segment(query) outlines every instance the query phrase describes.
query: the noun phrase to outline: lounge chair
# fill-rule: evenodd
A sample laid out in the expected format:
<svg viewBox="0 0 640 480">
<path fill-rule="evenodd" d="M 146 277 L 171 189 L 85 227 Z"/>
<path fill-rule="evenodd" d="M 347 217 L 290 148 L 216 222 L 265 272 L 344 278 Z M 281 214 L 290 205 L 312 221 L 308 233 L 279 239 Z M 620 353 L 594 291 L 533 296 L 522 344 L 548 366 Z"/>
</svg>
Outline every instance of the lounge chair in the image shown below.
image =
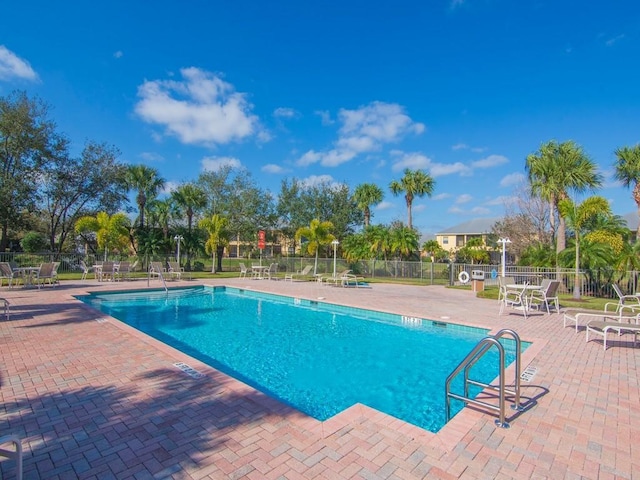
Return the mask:
<svg viewBox="0 0 640 480">
<path fill-rule="evenodd" d="M 332 283 L 333 285 L 337 285 L 342 282 L 342 278 L 344 277 L 351 272 L 350 268 L 349 270 L 345 270 L 339 273 L 334 276 L 333 275 L 328 277 L 321 277 L 321 281 L 326 285 Z"/>
<path fill-rule="evenodd" d="M 286 280 L 293 281 L 295 277 L 304 277 L 310 275 L 311 270 L 313 269 L 313 265 L 306 265 L 303 270 L 293 273 L 295 272 L 287 273 L 285 274 L 284 278 L 285 282 Z"/>
<path fill-rule="evenodd" d="M 589 342 L 589 333 L 603 336 L 603 347 L 605 351 L 607 347 L 607 336 L 609 332 L 617 332 L 619 336 L 624 332 L 633 333 L 634 337 L 634 344 L 638 342 L 638 334 L 640 334 L 640 324 L 636 323 L 623 323 L 619 321 L 599 321 L 593 320 L 586 324 L 586 342 Z M 631 317 L 637 321 L 639 317 Z"/>
<path fill-rule="evenodd" d="M 618 297 L 618 302 L 608 302 L 605 306 L 605 311 L 607 305 L 611 306 L 615 306 L 616 311 L 624 310 L 631 311 L 631 313 L 640 313 L 640 295 L 636 295 L 632 294 L 628 295 L 623 294 L 620 288 L 616 283 L 611 283 L 612 287 L 614 291 Z"/>
<path fill-rule="evenodd" d="M 350 273 L 347 273 L 341 276 L 341 285 L 344 287 L 349 287 L 354 286 L 359 289 L 360 283 L 360 282 L 364 282 L 364 277 L 358 276 L 354 274 Z"/>
<path fill-rule="evenodd" d="M 170 277 L 176 279 L 180 280 L 181 276 L 184 271 L 184 269 L 177 263 L 179 262 L 171 261 L 169 263 L 168 261 L 169 267 L 167 273 L 168 273 Z"/>
<path fill-rule="evenodd" d="M 560 313 L 559 304 L 558 290 L 560 286 L 560 281 L 556 280 L 550 280 L 546 279 L 542 281 L 541 289 L 532 291 L 530 298 L 531 305 L 537 305 L 539 307 L 543 305 L 545 306 L 548 314 L 550 314 L 549 302 L 553 302 L 557 313 Z"/>
<path fill-rule="evenodd" d="M 616 311 L 613 309 L 607 310 L 607 305 L 610 309 L 612 304 L 611 302 L 605 305 L 605 310 L 595 310 L 571 308 L 564 311 L 563 318 L 563 327 L 566 327 L 569 322 L 575 324 L 575 329 L 577 333 L 580 325 L 585 325 L 591 321 L 617 322 L 634 320 L 636 316 L 626 316 L 622 315 L 623 311 Z"/>
</svg>

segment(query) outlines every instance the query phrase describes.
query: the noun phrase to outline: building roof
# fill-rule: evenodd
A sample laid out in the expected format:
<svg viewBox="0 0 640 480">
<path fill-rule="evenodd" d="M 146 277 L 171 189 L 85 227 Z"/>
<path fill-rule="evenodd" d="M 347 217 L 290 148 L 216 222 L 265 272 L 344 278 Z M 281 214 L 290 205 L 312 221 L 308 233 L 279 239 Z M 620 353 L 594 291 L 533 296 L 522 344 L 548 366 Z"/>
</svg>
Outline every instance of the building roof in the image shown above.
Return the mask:
<svg viewBox="0 0 640 480">
<path fill-rule="evenodd" d="M 490 218 L 478 218 L 470 220 L 448 228 L 437 233 L 437 235 L 454 235 L 463 234 L 474 235 L 491 233 L 493 226 L 501 218 L 495 217 Z"/>
</svg>

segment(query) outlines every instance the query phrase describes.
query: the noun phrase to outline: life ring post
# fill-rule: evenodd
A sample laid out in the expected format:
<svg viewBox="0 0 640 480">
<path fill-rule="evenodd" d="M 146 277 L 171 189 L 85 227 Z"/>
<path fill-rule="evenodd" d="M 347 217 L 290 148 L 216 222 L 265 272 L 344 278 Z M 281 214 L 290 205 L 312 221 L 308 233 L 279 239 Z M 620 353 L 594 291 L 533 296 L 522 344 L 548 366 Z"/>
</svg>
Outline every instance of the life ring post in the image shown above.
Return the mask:
<svg viewBox="0 0 640 480">
<path fill-rule="evenodd" d="M 470 278 L 470 277 L 469 273 L 465 271 L 461 271 L 458 276 L 458 280 L 463 284 L 467 284 L 469 282 Z"/>
</svg>

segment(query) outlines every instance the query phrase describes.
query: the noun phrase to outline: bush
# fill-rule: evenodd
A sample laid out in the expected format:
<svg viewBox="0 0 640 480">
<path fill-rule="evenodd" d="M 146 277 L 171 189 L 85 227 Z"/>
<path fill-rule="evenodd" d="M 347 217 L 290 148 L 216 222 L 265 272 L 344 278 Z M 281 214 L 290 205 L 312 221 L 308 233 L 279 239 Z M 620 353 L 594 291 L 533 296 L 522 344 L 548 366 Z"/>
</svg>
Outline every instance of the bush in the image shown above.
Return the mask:
<svg viewBox="0 0 640 480">
<path fill-rule="evenodd" d="M 42 233 L 31 231 L 26 234 L 20 242 L 21 247 L 25 253 L 34 253 L 46 251 L 48 248 L 48 241 Z"/>
</svg>

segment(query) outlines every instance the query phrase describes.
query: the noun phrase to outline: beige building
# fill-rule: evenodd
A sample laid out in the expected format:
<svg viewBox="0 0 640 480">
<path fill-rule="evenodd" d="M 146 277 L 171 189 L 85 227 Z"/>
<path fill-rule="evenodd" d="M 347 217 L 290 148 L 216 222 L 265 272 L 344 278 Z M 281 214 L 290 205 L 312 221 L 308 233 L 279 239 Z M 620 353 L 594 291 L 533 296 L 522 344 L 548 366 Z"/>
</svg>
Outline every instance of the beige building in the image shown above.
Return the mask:
<svg viewBox="0 0 640 480">
<path fill-rule="evenodd" d="M 446 251 L 450 252 L 454 252 L 460 248 L 465 246 L 468 241 L 474 238 L 482 238 L 486 244 L 488 236 L 491 234 L 493 226 L 499 219 L 497 218 L 478 218 L 454 226 L 440 232 L 436 233 L 436 240 L 441 247 Z"/>
</svg>

